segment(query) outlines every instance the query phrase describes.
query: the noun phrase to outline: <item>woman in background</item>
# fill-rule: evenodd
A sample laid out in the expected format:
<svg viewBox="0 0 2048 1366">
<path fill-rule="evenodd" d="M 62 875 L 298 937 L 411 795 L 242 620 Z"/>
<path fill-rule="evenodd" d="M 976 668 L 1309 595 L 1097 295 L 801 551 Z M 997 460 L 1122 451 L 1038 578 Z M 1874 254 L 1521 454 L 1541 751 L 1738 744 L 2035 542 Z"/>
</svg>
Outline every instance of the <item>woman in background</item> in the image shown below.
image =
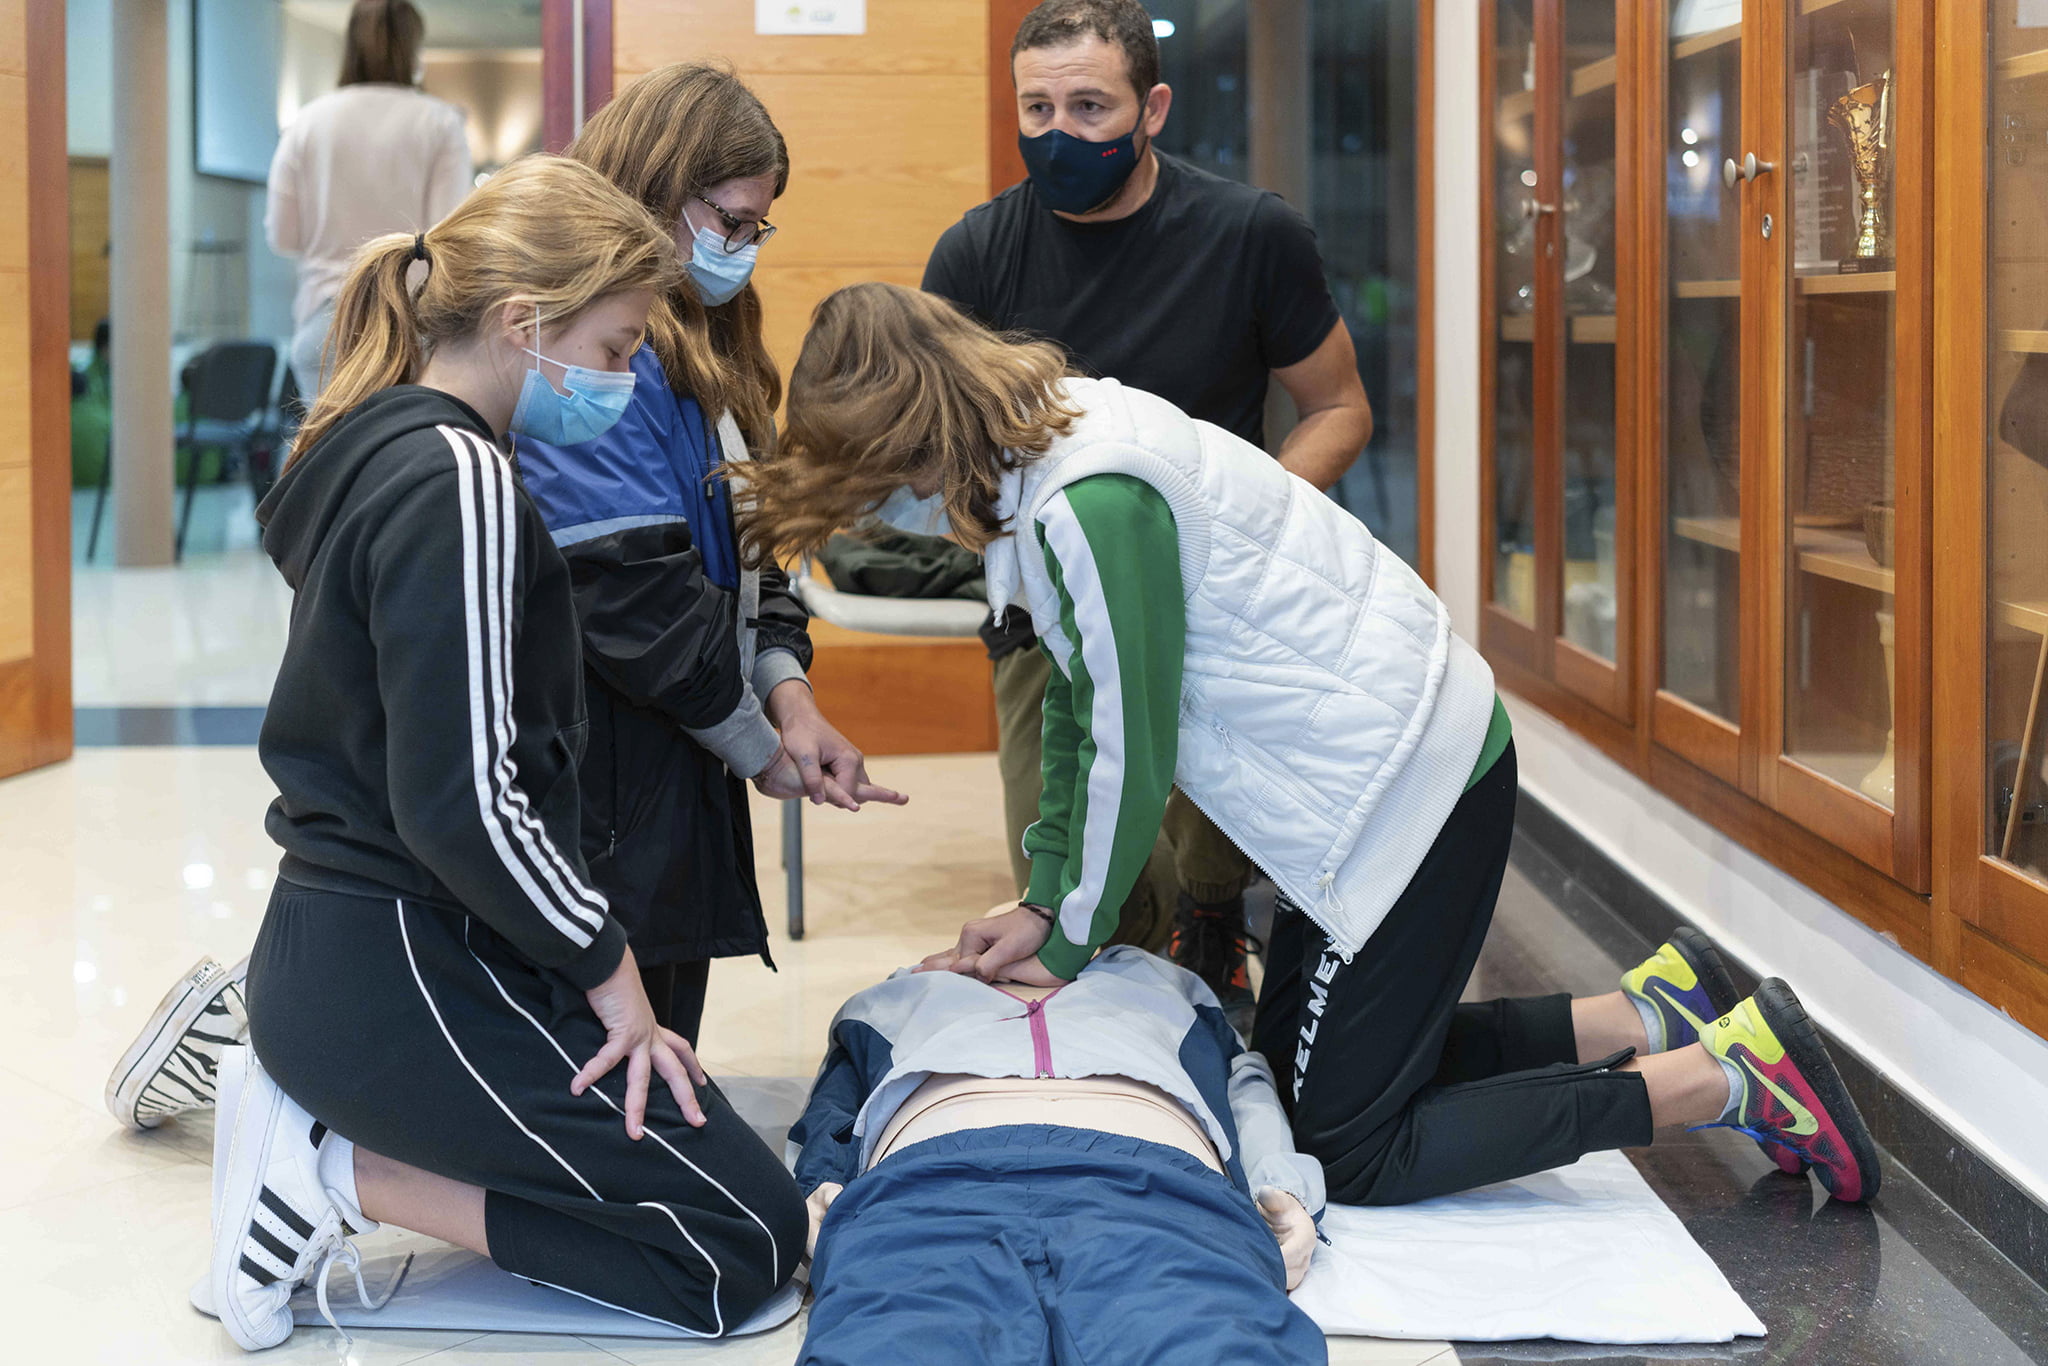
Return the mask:
<svg viewBox="0 0 2048 1366">
<path fill-rule="evenodd" d="M 473 174 L 461 110 L 416 88 L 425 24 L 410 0 L 355 0 L 349 16 L 339 88 L 308 103 L 281 136 L 269 174 L 265 232 L 272 251 L 299 260 L 289 363 L 308 406 L 322 385 L 322 350 L 334 310 L 334 300 L 358 247 L 379 233 L 423 231 L 449 213 L 471 189 Z"/>
</svg>

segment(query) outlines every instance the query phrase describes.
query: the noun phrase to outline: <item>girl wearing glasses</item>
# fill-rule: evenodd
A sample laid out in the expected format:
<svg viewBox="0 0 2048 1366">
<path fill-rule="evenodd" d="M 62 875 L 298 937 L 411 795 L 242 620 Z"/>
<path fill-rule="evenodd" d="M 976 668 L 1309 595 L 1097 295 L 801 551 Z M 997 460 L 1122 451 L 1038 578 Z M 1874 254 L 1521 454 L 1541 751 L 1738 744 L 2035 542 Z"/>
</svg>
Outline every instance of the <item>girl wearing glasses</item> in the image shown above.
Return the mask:
<svg viewBox="0 0 2048 1366">
<path fill-rule="evenodd" d="M 628 934 L 663 1025 L 696 1042 L 711 958 L 758 953 L 769 963 L 744 782 L 769 795 L 844 806 L 905 798 L 868 780 L 862 755 L 819 712 L 804 676 L 811 656 L 806 614 L 783 574 L 741 565 L 728 491 L 710 472 L 768 443 L 781 384 L 762 342 L 762 305 L 749 279 L 759 250 L 775 232 L 765 216 L 788 182 L 787 148 L 764 106 L 728 69 L 677 63 L 641 77 L 592 118 L 569 151 L 673 227 L 687 278 L 655 305 L 647 341 L 630 360 L 639 382 L 623 419 L 600 435 L 575 426 L 522 436 L 516 449 L 523 480 L 573 569 L 592 730 L 583 767 L 583 854 Z"/>
</svg>

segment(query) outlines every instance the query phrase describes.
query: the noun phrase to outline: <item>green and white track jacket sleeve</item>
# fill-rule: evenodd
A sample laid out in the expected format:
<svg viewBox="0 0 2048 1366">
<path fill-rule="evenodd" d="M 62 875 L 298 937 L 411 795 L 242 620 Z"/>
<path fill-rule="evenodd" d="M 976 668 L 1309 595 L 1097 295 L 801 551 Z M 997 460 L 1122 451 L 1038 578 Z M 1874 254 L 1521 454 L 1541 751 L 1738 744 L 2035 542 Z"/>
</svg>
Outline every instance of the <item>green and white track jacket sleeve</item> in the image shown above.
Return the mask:
<svg viewBox="0 0 2048 1366">
<path fill-rule="evenodd" d="M 1078 480 L 1050 499 L 1033 527 L 1059 598 L 1060 632 L 1041 641 L 1054 664 L 1043 707 L 1043 786 L 1038 819 L 1022 840 L 1032 865 L 1026 900 L 1054 909 L 1054 929 L 1038 957 L 1057 976 L 1072 980 L 1116 927 L 1120 909 L 1153 850 L 1174 779 L 1186 627 L 1177 530 L 1165 498 L 1142 481 L 1126 475 L 1097 475 Z"/>
</svg>

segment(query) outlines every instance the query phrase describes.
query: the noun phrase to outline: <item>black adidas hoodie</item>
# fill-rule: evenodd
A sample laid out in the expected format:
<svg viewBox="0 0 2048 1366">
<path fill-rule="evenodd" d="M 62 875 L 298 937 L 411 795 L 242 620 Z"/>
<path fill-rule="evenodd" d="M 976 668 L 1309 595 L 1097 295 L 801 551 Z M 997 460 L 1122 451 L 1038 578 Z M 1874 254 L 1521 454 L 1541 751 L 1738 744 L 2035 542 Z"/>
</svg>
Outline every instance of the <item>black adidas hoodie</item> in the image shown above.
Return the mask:
<svg viewBox="0 0 2048 1366">
<path fill-rule="evenodd" d="M 626 937 L 589 881 L 579 850 L 578 760 L 585 726 L 580 642 L 567 567 L 486 423 L 468 406 L 441 391 L 402 385 L 379 392 L 355 408 L 288 470 L 259 508 L 266 550 L 295 592 L 287 647 L 258 741 L 261 761 L 281 793 L 266 815 L 266 831 L 286 850 L 279 871 L 288 881 L 321 890 L 437 903 L 473 914 L 533 961 L 587 991 L 617 969 Z"/>
</svg>

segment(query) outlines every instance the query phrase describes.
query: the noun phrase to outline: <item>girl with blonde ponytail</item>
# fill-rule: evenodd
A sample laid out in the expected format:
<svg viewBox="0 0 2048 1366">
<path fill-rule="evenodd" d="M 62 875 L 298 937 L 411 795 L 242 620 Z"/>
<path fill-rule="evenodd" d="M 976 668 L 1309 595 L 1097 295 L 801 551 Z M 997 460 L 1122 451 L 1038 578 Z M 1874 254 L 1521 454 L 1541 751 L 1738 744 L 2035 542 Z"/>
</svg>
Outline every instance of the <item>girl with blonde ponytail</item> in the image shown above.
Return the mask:
<svg viewBox="0 0 2048 1366">
<path fill-rule="evenodd" d="M 338 297 L 332 377 L 303 428 L 290 465 L 260 510 L 265 547 L 295 591 L 292 626 L 258 751 L 279 792 L 265 827 L 286 852 L 246 978 L 249 1049 L 222 1049 L 211 1294 L 224 1326 L 245 1349 L 269 1347 L 290 1334 L 292 1290 L 356 1255 L 349 1239 L 387 1220 L 487 1255 L 509 1271 L 709 1337 L 739 1326 L 790 1277 L 804 1246 L 805 1209 L 782 1165 L 708 1083 L 687 1042 L 658 1025 L 623 933 L 579 853 L 576 770 L 586 725 L 570 574 L 501 445 L 509 432 L 580 441 L 603 432 L 629 403 L 649 309 L 678 279 L 671 231 L 592 169 L 540 156 L 508 166 L 428 231 L 374 239 L 363 249 Z"/>
</svg>

